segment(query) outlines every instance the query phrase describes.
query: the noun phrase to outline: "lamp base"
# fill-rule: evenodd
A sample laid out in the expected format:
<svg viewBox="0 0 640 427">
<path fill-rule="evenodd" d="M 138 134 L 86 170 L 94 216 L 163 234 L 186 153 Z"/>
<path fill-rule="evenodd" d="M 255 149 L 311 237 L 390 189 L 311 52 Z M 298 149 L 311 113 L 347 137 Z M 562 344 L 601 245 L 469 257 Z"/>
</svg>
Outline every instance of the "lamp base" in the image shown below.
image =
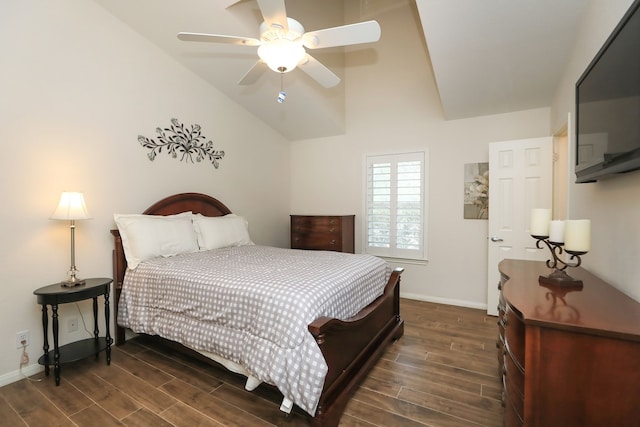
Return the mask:
<svg viewBox="0 0 640 427">
<path fill-rule="evenodd" d="M 564 270 L 560 270 L 556 269 L 555 271 L 547 276 L 539 276 L 539 283 L 543 284 L 569 288 L 583 288 L 583 283 L 580 279 L 575 279 L 568 275 Z"/>
<path fill-rule="evenodd" d="M 86 284 L 86 280 L 79 279 L 75 277 L 72 278 L 61 282 L 61 285 L 65 287 L 73 287 L 77 286 L 84 285 Z"/>
</svg>

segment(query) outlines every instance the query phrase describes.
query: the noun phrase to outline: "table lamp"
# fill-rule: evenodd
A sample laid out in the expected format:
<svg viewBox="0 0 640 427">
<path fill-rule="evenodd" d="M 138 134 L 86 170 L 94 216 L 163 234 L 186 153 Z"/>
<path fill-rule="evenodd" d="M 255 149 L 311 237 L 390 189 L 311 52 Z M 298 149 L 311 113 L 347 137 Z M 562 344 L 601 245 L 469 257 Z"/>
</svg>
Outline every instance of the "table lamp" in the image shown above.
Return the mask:
<svg viewBox="0 0 640 427">
<path fill-rule="evenodd" d="M 77 276 L 78 271 L 75 265 L 75 220 L 84 219 L 91 219 L 85 204 L 83 194 L 78 192 L 63 192 L 60 198 L 59 204 L 50 218 L 56 220 L 69 220 L 71 233 L 71 264 L 67 280 L 60 283 L 64 286 L 71 287 L 85 284 L 85 280 L 80 280 Z"/>
</svg>

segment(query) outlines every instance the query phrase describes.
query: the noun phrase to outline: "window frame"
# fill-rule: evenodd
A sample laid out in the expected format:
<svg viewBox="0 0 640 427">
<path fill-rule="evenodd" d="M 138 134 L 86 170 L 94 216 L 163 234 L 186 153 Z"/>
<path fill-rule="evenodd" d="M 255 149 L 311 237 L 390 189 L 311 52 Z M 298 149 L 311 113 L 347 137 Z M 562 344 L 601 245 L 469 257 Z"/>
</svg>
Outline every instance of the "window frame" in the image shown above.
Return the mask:
<svg viewBox="0 0 640 427">
<path fill-rule="evenodd" d="M 428 261 L 427 244 L 428 205 L 429 167 L 429 158 L 427 149 L 411 151 L 387 153 L 383 154 L 365 154 L 364 159 L 364 182 L 363 219 L 362 247 L 364 253 L 397 260 L 418 261 Z M 379 247 L 369 246 L 369 209 L 370 205 L 369 182 L 369 171 L 371 163 L 382 163 L 389 162 L 396 166 L 400 162 L 410 160 L 421 160 L 421 206 L 421 219 L 420 223 L 421 231 L 421 244 L 419 250 L 405 249 L 393 247 Z M 391 202 L 391 208 L 396 209 L 397 198 Z M 397 226 L 397 220 L 390 227 L 391 233 Z M 392 195 L 398 188 L 397 184 L 392 190 Z"/>
</svg>

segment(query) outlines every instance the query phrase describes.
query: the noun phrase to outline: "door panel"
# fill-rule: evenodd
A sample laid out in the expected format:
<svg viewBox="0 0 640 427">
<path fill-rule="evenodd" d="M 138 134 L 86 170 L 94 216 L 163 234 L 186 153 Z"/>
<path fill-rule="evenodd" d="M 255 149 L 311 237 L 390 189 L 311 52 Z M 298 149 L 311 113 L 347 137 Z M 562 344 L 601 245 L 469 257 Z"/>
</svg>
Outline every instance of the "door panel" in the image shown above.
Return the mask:
<svg viewBox="0 0 640 427">
<path fill-rule="evenodd" d="M 552 200 L 552 137 L 498 142 L 490 144 L 489 198 L 490 202 L 488 250 L 487 309 L 488 314 L 496 315 L 499 294 L 497 285 L 499 281 L 498 263 L 505 258 L 539 260 L 546 260 L 548 255 L 534 246 L 536 242 L 529 234 L 530 213 L 533 208 L 551 208 Z"/>
</svg>

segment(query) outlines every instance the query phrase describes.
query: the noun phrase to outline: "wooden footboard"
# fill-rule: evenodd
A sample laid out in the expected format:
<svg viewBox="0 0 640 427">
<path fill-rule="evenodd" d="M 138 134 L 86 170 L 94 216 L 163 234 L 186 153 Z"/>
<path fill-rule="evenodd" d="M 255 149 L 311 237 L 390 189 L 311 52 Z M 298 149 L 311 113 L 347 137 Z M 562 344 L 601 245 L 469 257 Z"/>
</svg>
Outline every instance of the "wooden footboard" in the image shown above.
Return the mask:
<svg viewBox="0 0 640 427">
<path fill-rule="evenodd" d="M 315 338 L 323 354 L 329 368 L 313 424 L 319 426 L 330 426 L 337 425 L 346 405 L 362 380 L 384 352 L 390 342 L 401 337 L 404 331 L 404 323 L 400 316 L 399 307 L 399 285 L 402 268 L 395 268 L 386 286 L 384 294 L 352 318 L 344 321 L 332 318 L 324 317 L 317 319 L 307 327 Z"/>
<path fill-rule="evenodd" d="M 390 342 L 401 337 L 404 331 L 404 324 L 399 311 L 399 292 L 400 276 L 403 269 L 397 268 L 392 273 L 383 295 L 362 310 L 355 316 L 344 321 L 325 317 L 317 319 L 309 325 L 308 329 L 320 347 L 328 366 L 328 371 L 323 390 L 313 421 L 313 425 L 326 427 L 337 425 L 348 401 L 362 380 L 384 352 Z M 197 193 L 182 193 L 161 200 L 146 210 L 143 214 L 158 215 L 166 215 L 189 211 L 207 216 L 222 216 L 232 212 L 223 204 L 210 196 Z M 127 266 L 119 230 L 111 230 L 115 245 L 113 253 L 115 314 L 117 318 L 119 299 Z M 116 324 L 116 346 L 125 343 L 125 329 Z"/>
</svg>

